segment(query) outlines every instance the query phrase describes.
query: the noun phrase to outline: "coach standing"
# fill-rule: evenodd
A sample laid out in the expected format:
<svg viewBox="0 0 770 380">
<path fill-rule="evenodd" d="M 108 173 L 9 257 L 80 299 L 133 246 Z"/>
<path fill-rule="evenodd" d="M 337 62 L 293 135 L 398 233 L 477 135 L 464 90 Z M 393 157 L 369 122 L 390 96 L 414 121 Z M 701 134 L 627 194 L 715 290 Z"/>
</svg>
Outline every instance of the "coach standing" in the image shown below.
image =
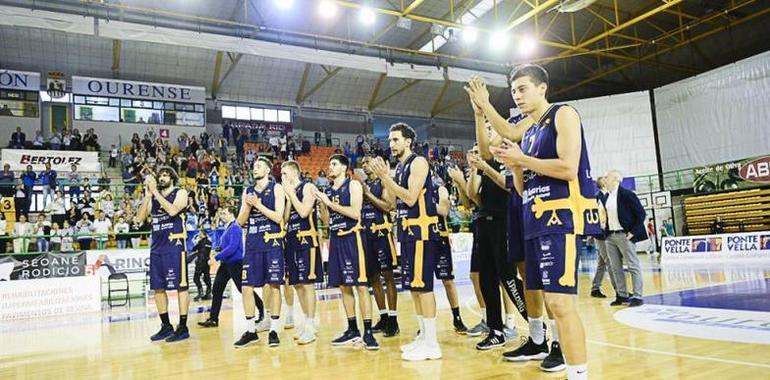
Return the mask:
<svg viewBox="0 0 770 380">
<path fill-rule="evenodd" d="M 642 305 L 643 280 L 639 260 L 636 253 L 635 243 L 648 239 L 644 223 L 646 216 L 644 209 L 635 193 L 620 186 L 621 176 L 618 171 L 614 170 L 609 172 L 605 178 L 608 193 L 600 193 L 600 201 L 606 213 L 607 222 L 604 228 L 606 235 L 605 245 L 610 264 L 610 274 L 614 277 L 617 294 L 616 299 L 611 305 L 616 306 L 628 302 L 630 306 L 638 306 Z M 628 269 L 631 274 L 634 294 L 628 295 L 625 276 L 623 269 L 623 261 L 627 261 Z"/>
</svg>

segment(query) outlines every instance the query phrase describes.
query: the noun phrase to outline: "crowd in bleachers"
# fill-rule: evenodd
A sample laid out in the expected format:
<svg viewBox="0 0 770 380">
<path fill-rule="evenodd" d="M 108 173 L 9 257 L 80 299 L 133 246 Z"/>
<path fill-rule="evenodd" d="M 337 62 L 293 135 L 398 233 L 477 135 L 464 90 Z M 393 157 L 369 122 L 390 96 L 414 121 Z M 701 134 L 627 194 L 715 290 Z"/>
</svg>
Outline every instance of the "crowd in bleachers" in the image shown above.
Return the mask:
<svg viewBox="0 0 770 380">
<path fill-rule="evenodd" d="M 0 175 L 0 191 L 3 197 L 14 197 L 15 221 L 9 235 L 0 238 L 0 252 L 5 252 L 13 241 L 13 252 L 42 251 L 71 251 L 106 247 L 135 248 L 145 243 L 150 231 L 149 220 L 142 223 L 134 221 L 135 212 L 141 203 L 141 188 L 146 176 L 161 166 L 169 166 L 176 171 L 180 179 L 179 185 L 190 193 L 186 222 L 191 247 L 195 236 L 200 229 L 208 231 L 210 239 L 216 244 L 219 224 L 218 211 L 222 205 L 236 206 L 244 187 L 252 183 L 251 167 L 258 155 L 268 155 L 275 161 L 273 177 L 280 182 L 280 162 L 297 158 L 311 153 L 311 142 L 300 134 L 271 134 L 253 129 L 227 128 L 217 137 L 204 132 L 196 136 L 180 135 L 173 146 L 168 139 L 160 138 L 154 129 L 150 128 L 141 136 L 135 132 L 126 146 L 110 148 L 108 167 L 121 167 L 122 178 L 113 182 L 104 169 L 92 182 L 93 173 L 81 173 L 74 164 L 66 174 L 59 173 L 47 166 L 44 171 L 34 172 L 30 165 L 24 172 L 13 173 L 7 164 Z M 364 155 L 375 155 L 390 159 L 387 143 L 369 136 L 358 135 L 354 142 L 347 141 L 334 147 L 334 152 L 346 154 L 356 166 Z M 435 181 L 447 184 L 446 163 L 454 165 L 450 154 L 453 147 L 437 144 L 432 147 L 426 141 L 418 144 L 417 153 L 428 157 L 433 169 Z M 76 129 L 63 135 L 67 137 L 66 149 L 99 149 L 96 138 L 80 136 Z M 315 174 L 306 170 L 302 175 L 323 190 L 331 181 L 320 166 Z M 319 147 L 321 140 L 319 131 L 315 136 L 315 145 Z M 7 223 L 3 217 L 1 228 L 4 234 Z M 331 138 L 327 135 L 326 143 L 331 145 Z M 94 135 L 90 129 L 85 136 Z"/>
</svg>

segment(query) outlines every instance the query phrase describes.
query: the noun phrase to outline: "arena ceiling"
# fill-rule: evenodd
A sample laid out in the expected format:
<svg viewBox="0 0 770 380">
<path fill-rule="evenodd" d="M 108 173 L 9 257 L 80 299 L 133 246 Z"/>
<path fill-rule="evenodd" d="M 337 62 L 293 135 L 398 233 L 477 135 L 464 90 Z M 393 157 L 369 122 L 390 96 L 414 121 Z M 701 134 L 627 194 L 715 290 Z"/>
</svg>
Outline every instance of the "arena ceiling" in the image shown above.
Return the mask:
<svg viewBox="0 0 770 380">
<path fill-rule="evenodd" d="M 198 31 L 384 59 L 389 62 L 441 67 L 453 67 L 504 74 L 519 62 L 543 63 L 552 75 L 551 94 L 557 100 L 584 98 L 654 88 L 767 50 L 770 45 L 769 1 L 763 0 L 521 0 L 412 0 L 330 1 L 336 8 L 336 15 L 326 18 L 319 14 L 320 0 L 114 0 L 90 1 L 0 0 L 1 5 L 192 31 Z M 62 71 L 68 75 L 87 75 L 204 86 L 217 99 L 457 119 L 470 119 L 472 115 L 460 81 L 399 78 L 377 72 L 232 51 L 126 40 L 36 28 L 4 25 L 0 27 L 0 67 L 43 72 Z M 493 100 L 501 111 L 513 106 L 507 88 L 492 88 Z M 362 7 L 372 12 L 373 23 L 361 23 Z M 474 30 L 478 35 L 474 43 L 466 39 Z M 569 6 L 584 8 L 567 13 Z M 506 36 L 494 44 L 488 41 Z"/>
</svg>

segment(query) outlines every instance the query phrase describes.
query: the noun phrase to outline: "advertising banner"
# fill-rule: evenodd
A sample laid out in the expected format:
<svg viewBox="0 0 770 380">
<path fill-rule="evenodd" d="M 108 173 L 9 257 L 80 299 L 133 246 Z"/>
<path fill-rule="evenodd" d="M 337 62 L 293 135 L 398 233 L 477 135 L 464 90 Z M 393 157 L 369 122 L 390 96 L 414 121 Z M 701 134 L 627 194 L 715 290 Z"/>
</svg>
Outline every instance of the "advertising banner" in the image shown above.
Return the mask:
<svg viewBox="0 0 770 380">
<path fill-rule="evenodd" d="M 666 262 L 682 260 L 704 260 L 746 258 L 770 259 L 770 231 L 757 232 L 676 237 L 664 237 L 662 244 L 662 261 Z"/>
<path fill-rule="evenodd" d="M 74 151 L 42 150 L 2 149 L 2 160 L 4 164 L 9 164 L 12 171 L 25 171 L 28 164 L 32 166 L 33 171 L 38 172 L 45 170 L 45 164 L 50 163 L 53 169 L 63 175 L 71 171 L 71 166 L 75 164 L 80 172 L 100 172 L 100 165 L 98 156 L 98 152 Z"/>
<path fill-rule="evenodd" d="M 52 278 L 3 282 L 0 288 L 0 321 L 4 321 L 34 318 L 59 316 L 64 314 L 97 312 L 101 310 L 101 287 L 100 280 L 93 276 Z"/>
<path fill-rule="evenodd" d="M 770 155 L 705 166 L 693 169 L 694 179 L 693 185 L 695 193 L 702 193 L 716 191 L 749 188 L 766 185 L 770 184 Z"/>
<path fill-rule="evenodd" d="M 14 255 L 0 256 L 0 281 L 69 277 L 85 276 L 85 252 L 78 253 L 43 253 L 28 255 Z"/>
</svg>

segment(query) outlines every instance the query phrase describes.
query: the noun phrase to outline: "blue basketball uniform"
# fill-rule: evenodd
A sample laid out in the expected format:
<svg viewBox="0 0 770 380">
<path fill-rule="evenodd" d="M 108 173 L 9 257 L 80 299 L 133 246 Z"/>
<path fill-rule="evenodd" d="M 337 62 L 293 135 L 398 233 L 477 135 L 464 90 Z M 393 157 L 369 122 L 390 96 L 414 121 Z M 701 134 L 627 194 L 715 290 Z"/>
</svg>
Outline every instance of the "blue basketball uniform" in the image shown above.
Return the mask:
<svg viewBox="0 0 770 380">
<path fill-rule="evenodd" d="M 242 274 L 242 284 L 246 286 L 261 287 L 267 283 L 276 285 L 283 284 L 285 275 L 283 252 L 283 239 L 284 233 L 281 228 L 280 224 L 276 223 L 260 212 L 255 207 L 251 207 L 247 224 Z M 275 195 L 275 182 L 271 180 L 262 191 L 258 191 L 254 186 L 249 186 L 246 190 L 246 194 L 256 194 L 267 208 L 274 210 L 276 202 Z"/>
<path fill-rule="evenodd" d="M 525 261 L 525 253 L 522 220 L 522 198 L 514 187 L 513 182 L 514 178 L 512 174 L 506 176 L 506 186 L 510 191 L 507 216 L 507 237 L 508 259 L 510 263 L 517 263 Z"/>
<path fill-rule="evenodd" d="M 307 218 L 302 218 L 292 205 L 287 226 L 285 241 L 285 262 L 290 285 L 315 283 L 323 281 L 323 270 L 318 241 L 317 218 L 314 206 Z M 305 186 L 310 185 L 310 181 L 302 181 L 296 190 L 296 195 L 299 201 L 303 202 L 303 190 Z"/>
<path fill-rule="evenodd" d="M 548 292 L 575 294 L 577 287 L 577 252 L 584 236 L 595 236 L 601 234 L 598 205 L 594 196 L 596 192 L 595 184 L 590 175 L 590 165 L 582 125 L 581 126 L 581 153 L 578 168 L 578 176 L 574 180 L 566 181 L 542 175 L 528 169 L 524 170 L 524 191 L 522 203 L 522 220 L 524 228 L 527 289 L 543 289 Z M 556 147 L 557 135 L 555 121 L 557 111 L 565 105 L 552 105 L 537 123 L 526 131 L 522 140 L 522 150 L 526 155 L 542 159 L 552 159 L 559 158 Z"/>
<path fill-rule="evenodd" d="M 381 273 L 383 271 L 389 271 L 397 267 L 397 255 L 392 235 L 392 224 L 389 219 L 389 216 L 385 214 L 370 201 L 365 198 L 363 202 L 362 211 L 362 223 L 366 231 L 367 274 Z M 378 198 L 382 197 L 383 189 L 383 185 L 379 179 L 365 181 L 371 193 Z"/>
<path fill-rule="evenodd" d="M 362 228 L 359 220 L 349 218 L 339 213 L 329 210 L 329 234 L 328 285 L 333 287 L 344 286 L 368 286 L 368 281 L 366 270 L 366 253 Z M 344 206 L 351 206 L 350 187 L 351 179 L 347 178 L 337 190 L 330 186 L 324 191 L 332 202 Z"/>
<path fill-rule="evenodd" d="M 442 280 L 454 280 L 453 263 L 447 218 L 439 215 L 438 222 L 435 227 L 438 231 L 439 238 L 435 244 L 436 248 L 435 268 L 434 269 L 436 278 Z M 437 203 L 440 199 L 439 192 L 440 185 L 435 183 L 433 187 L 434 195 L 433 197 Z"/>
<path fill-rule="evenodd" d="M 397 230 L 397 236 L 401 246 L 402 280 L 404 289 L 429 292 L 433 290 L 433 282 L 437 249 L 436 244 L 440 239 L 437 227 L 438 219 L 431 175 L 430 168 L 416 203 L 410 207 L 402 200 L 398 198 L 396 208 L 398 225 Z M 411 166 L 417 155 L 413 154 L 396 167 L 395 182 L 403 188 L 408 188 L 408 182 L 411 171 Z"/>
<path fill-rule="evenodd" d="M 161 206 L 157 200 L 153 199 L 151 205 L 152 231 L 151 235 L 152 241 L 150 249 L 150 288 L 154 290 L 188 290 L 188 279 L 186 255 L 186 239 L 187 235 L 183 218 L 184 213 L 181 212 L 174 216 L 170 216 Z M 173 203 L 179 190 L 175 188 L 169 194 L 164 197 L 167 201 Z"/>
</svg>

